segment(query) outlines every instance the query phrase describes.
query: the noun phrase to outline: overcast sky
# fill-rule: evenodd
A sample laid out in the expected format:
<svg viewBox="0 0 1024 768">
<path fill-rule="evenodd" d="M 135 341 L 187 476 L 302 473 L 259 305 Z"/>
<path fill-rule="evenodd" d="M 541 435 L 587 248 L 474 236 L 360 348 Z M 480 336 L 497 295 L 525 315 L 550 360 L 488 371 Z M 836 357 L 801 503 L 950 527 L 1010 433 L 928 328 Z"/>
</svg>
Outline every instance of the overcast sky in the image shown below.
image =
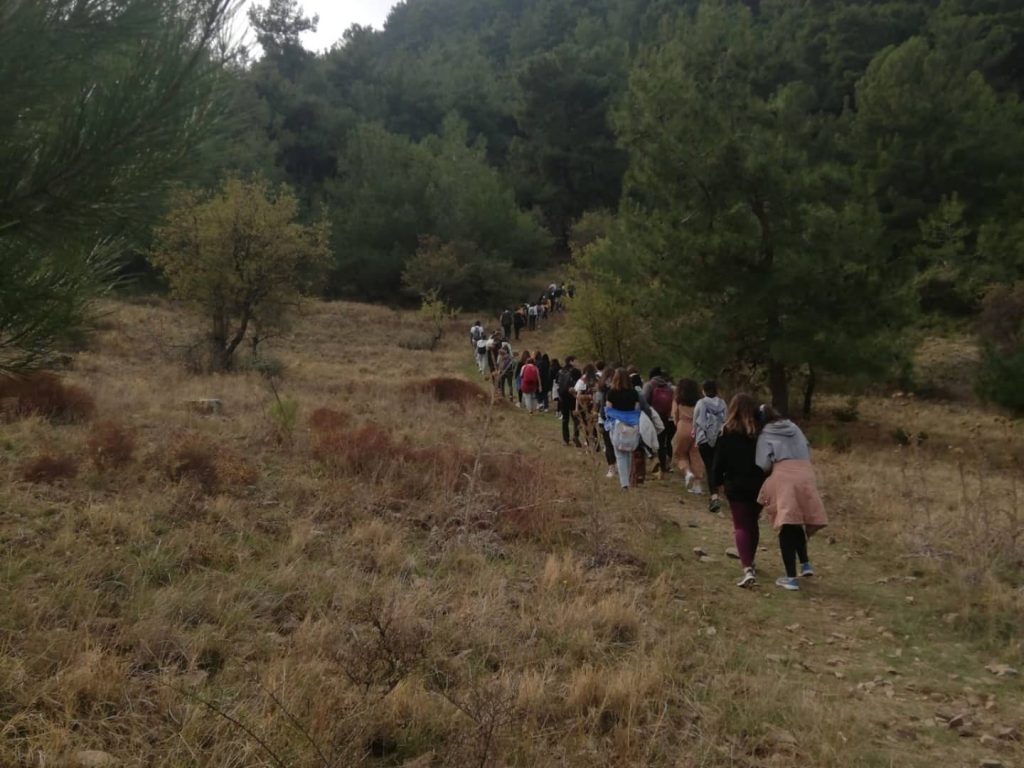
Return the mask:
<svg viewBox="0 0 1024 768">
<path fill-rule="evenodd" d="M 345 30 L 353 24 L 358 24 L 381 29 L 391 8 L 398 0 L 299 0 L 305 15 L 310 16 L 318 14 L 320 18 L 317 33 L 303 35 L 303 43 L 306 48 L 317 52 L 328 49 L 341 38 Z M 246 13 L 252 2 L 265 6 L 265 0 L 245 0 L 236 20 L 236 24 L 246 32 L 246 41 L 251 45 L 255 42 L 254 35 L 249 31 Z"/>
</svg>

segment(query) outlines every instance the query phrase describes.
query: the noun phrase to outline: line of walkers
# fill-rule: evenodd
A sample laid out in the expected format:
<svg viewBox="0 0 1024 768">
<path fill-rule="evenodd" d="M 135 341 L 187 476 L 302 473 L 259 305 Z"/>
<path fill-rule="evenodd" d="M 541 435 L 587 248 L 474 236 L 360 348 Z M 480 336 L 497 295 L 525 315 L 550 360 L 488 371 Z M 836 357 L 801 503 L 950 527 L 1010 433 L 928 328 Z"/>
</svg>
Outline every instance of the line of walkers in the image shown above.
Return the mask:
<svg viewBox="0 0 1024 768">
<path fill-rule="evenodd" d="M 815 575 L 807 551 L 807 538 L 828 524 L 811 461 L 809 443 L 799 427 L 769 406 L 761 405 L 748 393 L 736 394 L 727 406 L 714 379 L 700 384 L 686 377 L 673 386 L 664 372 L 655 367 L 645 383 L 635 368 L 608 368 L 601 362 L 579 366 L 572 355 L 562 364 L 545 356 L 541 386 L 548 403 L 547 382 L 551 382 L 550 400 L 556 401 L 564 444 L 603 452 L 608 466 L 607 477 L 618 479 L 623 491 L 645 483 L 648 460 L 656 460 L 655 474 L 664 477 L 678 467 L 688 493 L 702 495 L 706 483 L 711 514 L 721 512 L 720 490 L 724 490 L 733 518 L 735 542 L 744 572 L 736 585 L 749 588 L 757 583 L 756 559 L 762 510 L 777 532 L 785 573 L 775 584 L 786 590 L 799 590 L 799 579 Z"/>
</svg>

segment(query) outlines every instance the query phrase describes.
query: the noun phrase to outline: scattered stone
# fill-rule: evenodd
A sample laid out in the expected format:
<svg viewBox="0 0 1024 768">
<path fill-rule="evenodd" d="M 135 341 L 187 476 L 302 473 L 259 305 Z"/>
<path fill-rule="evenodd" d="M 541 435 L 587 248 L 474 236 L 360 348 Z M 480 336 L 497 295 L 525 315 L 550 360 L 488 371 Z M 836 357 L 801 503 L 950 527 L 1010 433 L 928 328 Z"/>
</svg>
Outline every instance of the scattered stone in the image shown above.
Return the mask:
<svg viewBox="0 0 1024 768">
<path fill-rule="evenodd" d="M 943 616 L 943 621 L 948 625 L 954 624 L 959 618 L 959 614 L 954 612 L 948 613 Z"/>
<path fill-rule="evenodd" d="M 995 759 L 984 759 L 979 763 L 979 768 L 1005 768 L 1004 763 L 999 760 Z"/>
<path fill-rule="evenodd" d="M 690 521 L 687 523 L 687 527 L 695 529 L 700 527 L 698 522 L 696 521 Z"/>
<path fill-rule="evenodd" d="M 739 551 L 735 547 L 731 547 L 725 550 L 726 556 L 732 559 L 740 559 Z"/>
<path fill-rule="evenodd" d="M 698 546 L 693 548 L 693 552 L 696 557 L 701 558 L 707 556 L 707 551 L 703 548 Z"/>
<path fill-rule="evenodd" d="M 75 768 L 109 768 L 118 764 L 117 759 L 112 755 L 106 752 L 98 750 L 82 750 L 73 754 L 71 765 Z"/>
<path fill-rule="evenodd" d="M 966 715 L 962 714 L 958 714 L 948 719 L 946 725 L 948 728 L 953 730 L 958 729 L 964 725 L 966 721 Z"/>
<path fill-rule="evenodd" d="M 777 654 L 767 654 L 765 658 L 770 662 L 779 663 L 785 663 L 785 657 L 781 655 Z"/>
<path fill-rule="evenodd" d="M 980 735 L 979 742 L 984 747 L 996 748 L 1002 746 L 1002 743 L 995 737 L 988 733 Z"/>
<path fill-rule="evenodd" d="M 197 400 L 189 401 L 188 406 L 194 412 L 203 415 L 217 415 L 223 413 L 223 405 L 222 400 L 214 398 L 205 398 Z"/>
<path fill-rule="evenodd" d="M 994 664 L 986 666 L 986 669 L 991 673 L 997 677 L 1003 678 L 1010 677 L 1016 677 L 1020 673 L 1016 669 L 1005 664 Z"/>
<path fill-rule="evenodd" d="M 1012 741 L 1017 742 L 1021 740 L 1021 734 L 1016 728 L 1010 727 L 997 729 L 996 735 L 998 739 L 1005 741 Z"/>
<path fill-rule="evenodd" d="M 893 676 L 898 676 L 901 674 L 900 671 L 893 667 L 889 667 L 888 669 L 887 667 L 886 673 Z"/>
<path fill-rule="evenodd" d="M 845 675 L 842 671 L 838 670 L 833 670 L 832 674 L 838 679 L 841 680 L 845 679 Z"/>
<path fill-rule="evenodd" d="M 699 557 L 699 562 L 704 563 L 713 563 L 717 562 L 717 558 L 707 555 L 703 555 Z"/>
<path fill-rule="evenodd" d="M 715 637 L 717 634 L 717 629 L 714 627 L 706 627 L 701 630 L 701 634 L 707 637 Z"/>
<path fill-rule="evenodd" d="M 912 596 L 906 596 L 905 598 L 905 602 L 912 605 L 916 603 L 916 599 Z"/>
<path fill-rule="evenodd" d="M 776 746 L 795 747 L 798 743 L 796 738 L 790 731 L 782 729 L 773 726 L 767 733 L 767 737 L 770 742 Z"/>
<path fill-rule="evenodd" d="M 786 626 L 786 630 L 790 632 L 794 632 L 798 630 L 799 630 L 801 625 L 798 623 L 797 623 Z"/>
</svg>

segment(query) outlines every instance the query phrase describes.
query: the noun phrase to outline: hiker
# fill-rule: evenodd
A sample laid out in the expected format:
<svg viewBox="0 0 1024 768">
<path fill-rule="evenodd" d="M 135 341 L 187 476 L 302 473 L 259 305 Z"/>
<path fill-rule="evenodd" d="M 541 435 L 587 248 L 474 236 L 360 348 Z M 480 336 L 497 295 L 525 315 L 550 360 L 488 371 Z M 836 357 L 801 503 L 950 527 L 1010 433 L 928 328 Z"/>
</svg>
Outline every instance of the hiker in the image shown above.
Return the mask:
<svg viewBox="0 0 1024 768">
<path fill-rule="evenodd" d="M 512 334 L 514 318 L 512 311 L 507 308 L 500 314 L 500 324 L 502 328 L 504 336 L 507 339 L 511 338 Z"/>
<path fill-rule="evenodd" d="M 643 390 L 644 397 L 650 405 L 653 410 L 657 412 L 662 421 L 664 428 L 659 434 L 658 453 L 659 469 L 662 474 L 668 474 L 671 470 L 672 444 L 676 429 L 672 417 L 673 405 L 675 397 L 674 389 L 660 368 L 656 367 L 650 371 L 649 379 Z"/>
<path fill-rule="evenodd" d="M 603 443 L 607 469 L 606 477 L 613 479 L 616 475 L 616 457 L 610 434 L 606 428 L 605 411 L 608 404 L 607 395 L 610 390 L 612 375 L 603 376 L 599 370 L 599 377 L 594 396 L 594 405 L 597 416 L 597 429 Z"/>
<path fill-rule="evenodd" d="M 561 415 L 563 440 L 566 446 L 570 445 L 570 421 L 573 428 L 573 444 L 577 447 L 582 447 L 579 438 L 579 423 L 576 413 L 576 400 L 574 392 L 574 386 L 582 374 L 575 365 L 575 358 L 571 356 L 566 358 L 565 364 L 561 370 L 557 379 L 557 387 L 559 403 L 559 411 Z"/>
<path fill-rule="evenodd" d="M 576 416 L 586 436 L 586 444 L 588 448 L 597 448 L 596 421 L 594 413 L 594 396 L 598 379 L 596 367 L 592 364 L 587 364 L 584 368 L 582 374 L 574 386 L 574 391 L 576 402 Z"/>
<path fill-rule="evenodd" d="M 505 386 L 507 383 L 509 390 L 508 398 L 510 403 L 515 401 L 515 384 L 513 380 L 515 373 L 515 357 L 512 356 L 512 348 L 507 342 L 503 342 L 499 348 L 496 368 L 498 376 L 498 382 L 495 387 L 500 393 L 503 398 L 505 395 Z"/>
<path fill-rule="evenodd" d="M 717 383 L 711 378 L 702 383 L 703 396 L 696 404 L 693 415 L 694 429 L 694 437 L 705 467 L 709 470 L 713 466 L 714 449 L 726 417 L 727 408 L 725 403 L 718 395 Z M 710 484 L 709 512 L 717 514 L 721 508 L 717 487 Z"/>
<path fill-rule="evenodd" d="M 559 406 L 558 379 L 563 366 L 557 358 L 552 358 L 549 377 L 550 381 L 549 406 L 554 410 L 557 418 L 561 419 L 561 414 Z"/>
<path fill-rule="evenodd" d="M 514 339 L 519 340 L 520 338 L 520 334 L 526 323 L 526 315 L 523 307 L 518 307 L 513 316 Z"/>
<path fill-rule="evenodd" d="M 810 446 L 802 431 L 791 421 L 785 418 L 770 406 L 762 405 L 760 409 L 762 428 L 757 441 L 755 461 L 767 476 L 758 496 L 758 500 L 778 533 L 780 550 L 786 574 L 776 579 L 776 585 L 786 590 L 795 591 L 800 589 L 797 577 L 797 561 L 799 561 L 799 575 L 804 578 L 814 576 L 814 570 L 809 560 L 807 545 L 807 538 L 828 524 L 827 516 L 817 486 L 816 476 L 810 460 Z"/>
<path fill-rule="evenodd" d="M 724 426 L 715 446 L 714 461 L 710 475 L 712 488 L 723 487 L 733 519 L 735 544 L 743 571 L 737 587 L 748 588 L 756 584 L 755 560 L 759 542 L 759 520 L 761 512 L 758 496 L 764 481 L 764 473 L 755 460 L 759 428 L 758 404 L 750 394 L 740 393 L 733 397 L 729 405 Z"/>
<path fill-rule="evenodd" d="M 470 330 L 469 334 L 471 346 L 475 351 L 479 341 L 485 338 L 485 331 L 483 326 L 479 320 L 476 320 Z"/>
<path fill-rule="evenodd" d="M 481 375 L 486 377 L 488 370 L 488 361 L 489 339 L 485 338 L 481 338 L 475 343 L 476 362 Z"/>
<path fill-rule="evenodd" d="M 527 311 L 528 317 L 528 325 L 527 327 L 529 331 L 536 331 L 537 329 L 539 314 L 539 305 L 535 303 L 531 303 Z"/>
<path fill-rule="evenodd" d="M 640 396 L 632 385 L 627 370 L 618 368 L 611 379 L 611 385 L 607 392 L 607 404 L 605 408 L 604 424 L 609 433 L 614 452 L 620 484 L 623 490 L 629 490 L 632 482 L 632 466 L 635 452 L 639 444 Z"/>
<path fill-rule="evenodd" d="M 531 415 L 536 412 L 538 405 L 538 396 L 541 386 L 540 374 L 533 357 L 528 357 L 522 367 L 519 376 L 519 390 L 525 408 Z"/>
<path fill-rule="evenodd" d="M 529 350 L 524 350 L 520 357 L 516 362 L 514 372 L 514 381 L 517 394 L 517 399 L 516 403 L 517 407 L 523 407 L 524 401 L 523 392 L 521 388 L 521 373 L 527 362 L 531 357 Z"/>
<path fill-rule="evenodd" d="M 694 379 L 684 378 L 677 383 L 671 418 L 675 425 L 676 432 L 673 442 L 673 456 L 678 468 L 684 475 L 684 485 L 688 492 L 698 495 L 703 493 L 701 482 L 705 473 L 705 468 L 694 438 L 693 410 L 701 395 L 698 383 Z"/>
<path fill-rule="evenodd" d="M 551 368 L 551 362 L 547 353 L 538 353 L 535 357 L 535 361 L 540 377 L 540 389 L 538 393 L 538 409 L 542 412 L 547 412 L 549 407 L 549 396 L 552 385 Z"/>
</svg>

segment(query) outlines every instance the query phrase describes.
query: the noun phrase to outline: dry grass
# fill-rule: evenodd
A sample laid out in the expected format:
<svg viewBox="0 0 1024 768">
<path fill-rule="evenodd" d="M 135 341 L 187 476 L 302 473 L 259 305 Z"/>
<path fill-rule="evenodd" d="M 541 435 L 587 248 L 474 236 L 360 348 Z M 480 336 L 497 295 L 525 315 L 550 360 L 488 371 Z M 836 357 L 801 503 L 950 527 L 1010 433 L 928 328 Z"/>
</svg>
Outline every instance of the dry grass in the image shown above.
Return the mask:
<svg viewBox="0 0 1024 768">
<path fill-rule="evenodd" d="M 560 446 L 557 421 L 475 402 L 478 395 L 438 396 L 421 371 L 450 371 L 461 393 L 475 387 L 461 329 L 435 353 L 398 350 L 387 340 L 418 329 L 416 317 L 356 304 L 314 304 L 273 353 L 287 364 L 280 394 L 298 401 L 303 415 L 291 441 L 267 440 L 267 411 L 273 397 L 257 373 L 195 377 L 182 371 L 179 350 L 190 332 L 173 306 L 118 304 L 94 350 L 79 356 L 67 383 L 95 393 L 97 413 L 135 441 L 134 458 L 49 485 L 20 483 L 21 466 L 35 455 L 89 455 L 117 442 L 114 430 L 29 416 L 6 424 L 0 433 L 0 497 L 5 586 L 0 595 L 0 765 L 70 765 L 81 750 L 103 750 L 126 766 L 746 766 L 974 766 L 987 756 L 1019 765 L 1022 747 L 1000 729 L 1022 728 L 1019 679 L 995 677 L 985 666 L 1021 663 L 1020 528 L 1016 486 L 1024 435 L 995 414 L 937 403 L 866 398 L 856 422 L 817 421 L 820 434 L 847 433 L 846 448 L 819 447 L 816 458 L 834 525 L 810 544 L 821 578 L 799 595 L 734 589 L 735 565 L 720 554 L 732 542 L 729 523 L 711 517 L 669 481 L 653 482 L 627 499 L 604 479 L 600 457 Z M 224 401 L 223 415 L 197 416 L 186 403 L 207 396 Z M 767 529 L 761 566 L 769 576 L 776 557 Z M 890 435 L 896 429 L 928 438 L 900 447 Z M 970 728 L 951 729 L 935 715 L 964 715 Z M 720 560 L 701 564 L 690 553 L 699 544 Z M 543 345 L 564 354 L 555 336 Z M 823 401 L 822 414 L 843 405 Z"/>
<path fill-rule="evenodd" d="M 68 384 L 56 375 L 48 373 L 35 373 L 30 375 L 8 378 L 0 377 L 0 401 L 3 405 L 2 411 L 10 420 L 38 416 L 60 424 L 78 423 L 89 420 L 95 412 L 95 400 L 83 387 Z"/>
</svg>

